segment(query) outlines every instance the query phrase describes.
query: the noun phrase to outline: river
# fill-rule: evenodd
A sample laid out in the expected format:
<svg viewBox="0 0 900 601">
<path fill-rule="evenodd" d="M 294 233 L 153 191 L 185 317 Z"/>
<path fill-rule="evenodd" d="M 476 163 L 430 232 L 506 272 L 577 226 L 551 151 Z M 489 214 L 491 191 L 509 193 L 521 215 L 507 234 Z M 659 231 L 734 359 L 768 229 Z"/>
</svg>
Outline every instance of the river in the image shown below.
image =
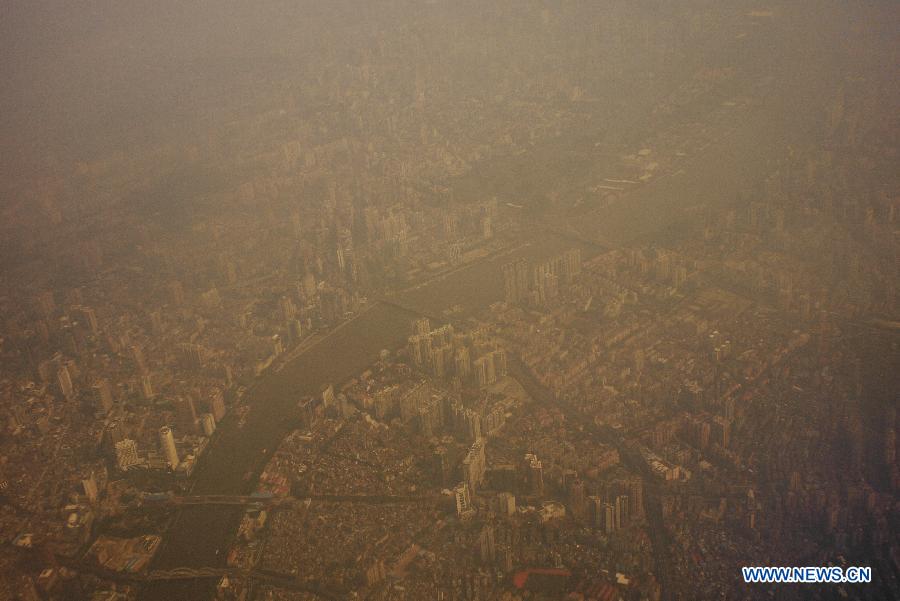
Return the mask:
<svg viewBox="0 0 900 601">
<path fill-rule="evenodd" d="M 295 403 L 301 396 L 317 392 L 323 384 L 342 382 L 360 373 L 382 349 L 398 347 L 409 333 L 412 316 L 399 308 L 380 303 L 323 339 L 295 358 L 279 372 L 271 371 L 261 378 L 249 393 L 251 408 L 243 428 L 238 428 L 236 419 L 226 419 L 216 434 L 212 445 L 196 473 L 193 494 L 245 494 L 251 491 L 255 478 L 245 479 L 246 472 L 258 473 L 293 424 Z M 225 566 L 225 559 L 242 510 L 228 507 L 193 506 L 182 508 L 173 525 L 165 534 L 164 545 L 154 563 L 154 568 L 165 569 L 180 567 Z M 163 581 L 146 585 L 141 598 L 146 600 L 199 599 L 210 598 L 215 583 L 208 580 L 191 581 Z"/>
</svg>

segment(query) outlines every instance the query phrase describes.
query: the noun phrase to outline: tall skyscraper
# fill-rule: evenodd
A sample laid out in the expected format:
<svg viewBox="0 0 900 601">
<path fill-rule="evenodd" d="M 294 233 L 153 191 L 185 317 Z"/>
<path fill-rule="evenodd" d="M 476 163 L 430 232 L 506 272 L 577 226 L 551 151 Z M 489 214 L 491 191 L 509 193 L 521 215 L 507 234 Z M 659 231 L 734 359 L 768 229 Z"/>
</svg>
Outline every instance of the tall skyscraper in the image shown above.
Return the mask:
<svg viewBox="0 0 900 601">
<path fill-rule="evenodd" d="M 141 389 L 144 400 L 151 400 L 154 396 L 154 392 L 152 384 L 152 379 L 149 374 L 145 374 L 141 376 Z"/>
<path fill-rule="evenodd" d="M 208 437 L 212 435 L 215 431 L 216 427 L 216 423 L 214 418 L 211 413 L 205 413 L 200 416 L 200 422 L 202 426 L 203 434 Z"/>
<path fill-rule="evenodd" d="M 430 366 L 432 361 L 432 339 L 428 334 L 422 335 L 417 334 L 409 337 L 409 350 L 410 356 L 417 367 Z"/>
<path fill-rule="evenodd" d="M 526 480 L 530 494 L 537 496 L 542 496 L 544 491 L 543 472 L 542 463 L 536 455 L 529 453 L 524 456 L 524 464 Z"/>
<path fill-rule="evenodd" d="M 479 555 L 483 564 L 490 564 L 494 562 L 496 556 L 495 535 L 493 527 L 489 525 L 484 525 L 479 535 Z"/>
<path fill-rule="evenodd" d="M 168 426 L 163 426 L 159 431 L 160 448 L 165 456 L 167 462 L 171 469 L 176 469 L 180 462 L 175 444 L 173 432 Z"/>
<path fill-rule="evenodd" d="M 82 486 L 86 496 L 92 504 L 97 500 L 98 490 L 96 478 L 92 471 L 87 477 L 82 479 Z"/>
<path fill-rule="evenodd" d="M 427 335 L 431 332 L 430 324 L 430 320 L 426 317 L 415 319 L 414 324 L 414 333 L 418 335 Z"/>
<path fill-rule="evenodd" d="M 643 501 L 643 482 L 641 478 L 636 476 L 629 479 L 628 484 L 628 494 L 630 501 L 630 515 L 636 518 L 640 518 L 644 516 Z"/>
<path fill-rule="evenodd" d="M 505 377 L 507 374 L 507 360 L 505 350 L 499 349 L 491 353 L 493 360 L 494 374 L 497 379 Z"/>
<path fill-rule="evenodd" d="M 603 529 L 605 516 L 604 513 L 604 507 L 605 505 L 600 497 L 596 496 L 589 496 L 589 503 L 591 522 L 592 526 L 597 529 Z"/>
<path fill-rule="evenodd" d="M 322 388 L 321 396 L 322 398 L 322 406 L 326 409 L 335 404 L 336 399 L 334 391 L 333 385 L 330 384 Z"/>
<path fill-rule="evenodd" d="M 209 392 L 208 403 L 208 407 L 209 411 L 213 416 L 216 422 L 220 422 L 224 417 L 226 413 L 226 409 L 224 401 L 224 396 L 222 390 L 218 388 L 214 388 Z"/>
<path fill-rule="evenodd" d="M 523 258 L 506 264 L 502 268 L 504 280 L 505 299 L 508 304 L 516 304 L 525 300 L 529 291 L 529 286 L 528 263 Z"/>
<path fill-rule="evenodd" d="M 569 491 L 569 507 L 571 512 L 575 517 L 580 519 L 584 517 L 585 511 L 585 487 L 584 483 L 581 479 L 577 478 L 570 484 Z"/>
<path fill-rule="evenodd" d="M 460 378 L 461 380 L 466 381 L 471 377 L 471 363 L 469 349 L 467 348 L 460 348 L 456 351 L 455 364 L 456 373 Z"/>
<path fill-rule="evenodd" d="M 486 466 L 485 459 L 485 445 L 483 439 L 478 439 L 469 449 L 463 461 L 463 473 L 466 483 L 471 491 L 474 491 L 483 483 Z"/>
<path fill-rule="evenodd" d="M 432 355 L 432 360 L 431 365 L 434 376 L 438 378 L 443 378 L 446 373 L 446 369 L 445 358 L 446 354 L 443 350 L 443 348 L 438 348 Z"/>
<path fill-rule="evenodd" d="M 616 529 L 626 527 L 630 521 L 630 516 L 629 507 L 630 507 L 628 495 L 618 495 L 615 499 L 615 523 Z"/>
<path fill-rule="evenodd" d="M 69 370 L 65 366 L 61 366 L 57 371 L 57 379 L 59 388 L 62 395 L 67 399 L 72 399 L 74 396 L 74 385 L 71 378 Z"/>
<path fill-rule="evenodd" d="M 492 352 L 477 359 L 473 364 L 475 377 L 479 387 L 484 387 L 496 382 L 496 375 L 494 363 L 494 357 Z"/>
<path fill-rule="evenodd" d="M 603 508 L 603 519 L 604 531 L 608 534 L 614 532 L 616 529 L 616 515 L 615 506 L 610 503 L 604 503 Z"/>
<path fill-rule="evenodd" d="M 571 283 L 574 278 L 581 273 L 581 251 L 578 249 L 570 249 L 563 254 L 563 275 L 566 283 Z"/>
</svg>

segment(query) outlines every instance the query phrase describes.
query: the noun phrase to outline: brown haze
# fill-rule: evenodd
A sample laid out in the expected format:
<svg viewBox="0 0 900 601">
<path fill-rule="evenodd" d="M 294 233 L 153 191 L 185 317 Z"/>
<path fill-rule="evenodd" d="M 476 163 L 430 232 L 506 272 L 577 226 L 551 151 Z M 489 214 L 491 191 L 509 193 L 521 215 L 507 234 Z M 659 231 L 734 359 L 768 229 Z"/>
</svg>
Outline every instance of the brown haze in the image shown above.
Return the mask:
<svg viewBox="0 0 900 601">
<path fill-rule="evenodd" d="M 442 601 L 780 599 L 887 599 L 900 597 L 898 422 L 899 35 L 900 5 L 890 1 L 397 0 L 86 2 L 6 2 L 0 9 L 0 544 L 0 599 L 43 600 Z M 741 566 L 871 567 L 871 583 L 745 584 Z"/>
</svg>

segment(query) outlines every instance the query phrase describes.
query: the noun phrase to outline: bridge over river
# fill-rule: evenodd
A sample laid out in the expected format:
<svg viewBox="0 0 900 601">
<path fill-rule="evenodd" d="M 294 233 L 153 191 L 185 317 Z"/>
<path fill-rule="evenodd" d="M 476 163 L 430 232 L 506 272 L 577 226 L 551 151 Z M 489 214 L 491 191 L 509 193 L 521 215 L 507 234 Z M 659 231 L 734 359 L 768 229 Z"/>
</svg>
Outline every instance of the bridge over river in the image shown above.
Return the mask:
<svg viewBox="0 0 900 601">
<path fill-rule="evenodd" d="M 443 497 L 437 494 L 425 495 L 350 495 L 328 494 L 311 494 L 300 497 L 287 496 L 283 497 L 250 495 L 213 495 L 178 496 L 172 496 L 158 503 L 180 506 L 216 505 L 260 507 L 273 508 L 303 503 L 305 501 L 317 501 L 341 503 L 381 504 L 440 502 Z"/>
</svg>

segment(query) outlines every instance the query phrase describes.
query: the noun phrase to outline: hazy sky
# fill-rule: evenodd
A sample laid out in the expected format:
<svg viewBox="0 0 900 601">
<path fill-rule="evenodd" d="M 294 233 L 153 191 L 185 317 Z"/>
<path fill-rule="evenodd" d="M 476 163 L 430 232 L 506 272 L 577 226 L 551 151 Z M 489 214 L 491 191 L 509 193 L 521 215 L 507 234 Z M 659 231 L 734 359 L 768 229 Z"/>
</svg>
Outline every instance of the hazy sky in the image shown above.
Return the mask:
<svg viewBox="0 0 900 601">
<path fill-rule="evenodd" d="M 97 134 L 112 133 L 114 137 L 137 124 L 163 114 L 177 118 L 178 111 L 190 107 L 190 95 L 195 87 L 228 83 L 220 76 L 216 82 L 216 64 L 231 57 L 265 56 L 284 43 L 288 32 L 303 36 L 305 24 L 315 17 L 316 7 L 294 2 L 171 2 L 90 2 L 80 0 L 61 2 L 4 2 L 0 19 L 0 67 L 4 81 L 0 96 L 4 153 L 28 154 L 34 145 L 84 146 Z"/>
<path fill-rule="evenodd" d="M 541 3 L 500 1 L 472 3 L 417 2 L 373 3 L 357 0 L 267 0 L 163 1 L 12 0 L 0 6 L 0 75 L 5 83 L 0 89 L 0 175 L 6 183 L 36 161 L 44 164 L 51 149 L 64 163 L 68 152 L 89 157 L 98 139 L 119 141 L 144 134 L 147 124 L 193 122 L 213 104 L 208 99 L 239 92 L 248 82 L 242 70 L 255 69 L 272 58 L 306 60 L 324 47 L 347 49 L 360 42 L 354 35 L 360 23 L 371 29 L 411 23 L 420 14 L 428 13 L 433 22 L 461 12 L 477 15 L 462 25 L 479 29 L 482 13 L 490 14 L 500 32 L 511 23 L 540 14 Z M 570 16 L 622 3 L 604 2 L 547 3 L 554 11 L 563 10 Z M 676 11 L 671 4 L 638 3 L 639 11 Z M 703 11 L 704 1 L 685 3 L 684 14 Z M 321 35 L 327 36 L 328 44 L 317 44 Z M 741 2 L 734 9 L 743 11 Z"/>
</svg>

